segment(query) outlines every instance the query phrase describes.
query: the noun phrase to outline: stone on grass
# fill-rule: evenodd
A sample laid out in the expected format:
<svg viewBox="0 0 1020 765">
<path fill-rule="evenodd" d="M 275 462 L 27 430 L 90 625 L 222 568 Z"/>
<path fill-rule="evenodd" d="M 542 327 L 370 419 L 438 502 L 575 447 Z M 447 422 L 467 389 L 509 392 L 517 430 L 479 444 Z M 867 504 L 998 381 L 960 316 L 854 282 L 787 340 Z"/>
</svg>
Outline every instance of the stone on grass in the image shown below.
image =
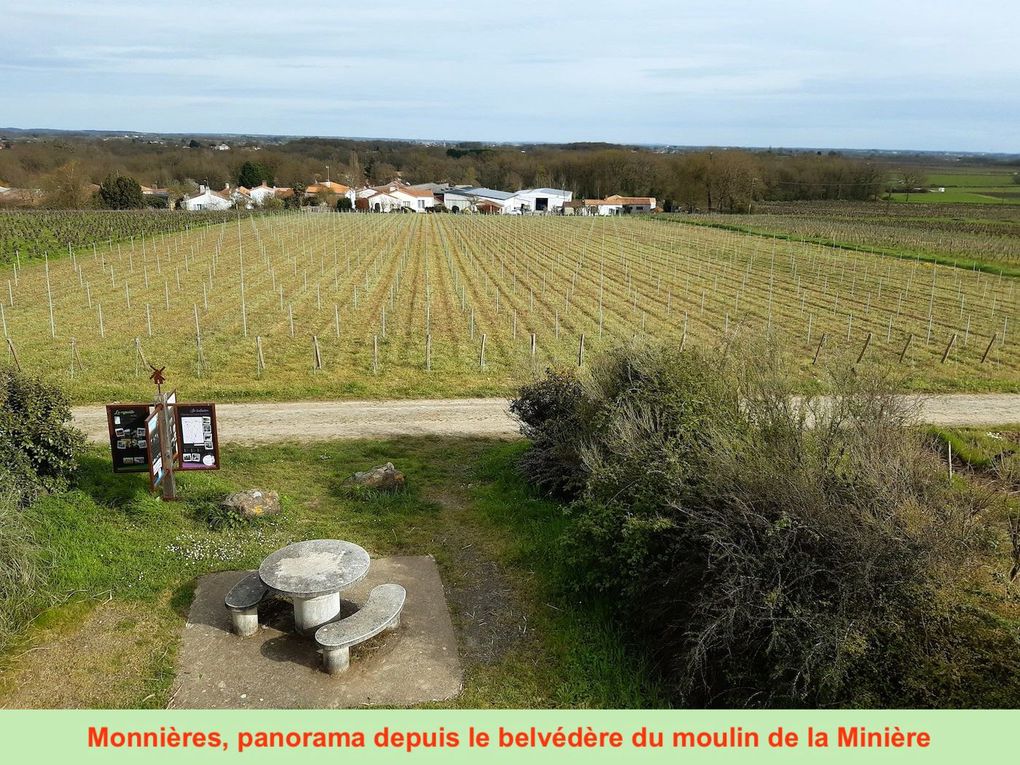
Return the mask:
<svg viewBox="0 0 1020 765">
<path fill-rule="evenodd" d="M 392 463 L 388 462 L 384 465 L 375 467 L 369 470 L 357 472 L 346 481 L 347 485 L 357 486 L 384 491 L 394 491 L 403 489 L 405 485 L 405 477 L 403 473 L 396 469 Z"/>
<path fill-rule="evenodd" d="M 257 489 L 250 489 L 229 495 L 222 503 L 224 508 L 235 513 L 245 519 L 251 519 L 278 514 L 281 509 L 278 492 L 272 491 L 264 491 Z"/>
</svg>

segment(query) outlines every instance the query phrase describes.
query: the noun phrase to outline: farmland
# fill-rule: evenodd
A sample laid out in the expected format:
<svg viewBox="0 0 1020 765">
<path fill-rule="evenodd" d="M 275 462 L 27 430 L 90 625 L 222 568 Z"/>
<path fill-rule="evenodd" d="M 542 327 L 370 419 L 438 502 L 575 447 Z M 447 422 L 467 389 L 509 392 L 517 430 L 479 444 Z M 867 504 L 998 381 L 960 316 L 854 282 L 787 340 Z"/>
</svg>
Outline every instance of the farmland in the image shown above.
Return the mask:
<svg viewBox="0 0 1020 765">
<path fill-rule="evenodd" d="M 166 366 L 169 379 L 195 399 L 381 398 L 414 396 L 503 395 L 549 364 L 576 365 L 583 354 L 623 341 L 665 339 L 688 345 L 723 343 L 736 334 L 772 334 L 800 359 L 804 387 L 824 385 L 823 365 L 838 358 L 865 364 L 891 364 L 903 374 L 902 386 L 917 390 L 1018 390 L 1020 356 L 1015 338 L 1018 307 L 1016 280 L 1011 275 L 664 220 L 501 216 L 294 214 L 238 217 L 227 223 L 129 238 L 0 271 L 4 329 L 22 367 L 60 384 L 80 403 L 150 395 L 146 364 Z"/>
<path fill-rule="evenodd" d="M 0 265 L 41 258 L 47 254 L 52 255 L 66 251 L 67 247 L 81 248 L 110 242 L 115 239 L 127 239 L 187 229 L 231 219 L 230 213 L 206 212 L 194 213 L 159 211 L 112 211 L 102 210 L 82 211 L 34 210 L 30 211 L 0 211 Z"/>
</svg>

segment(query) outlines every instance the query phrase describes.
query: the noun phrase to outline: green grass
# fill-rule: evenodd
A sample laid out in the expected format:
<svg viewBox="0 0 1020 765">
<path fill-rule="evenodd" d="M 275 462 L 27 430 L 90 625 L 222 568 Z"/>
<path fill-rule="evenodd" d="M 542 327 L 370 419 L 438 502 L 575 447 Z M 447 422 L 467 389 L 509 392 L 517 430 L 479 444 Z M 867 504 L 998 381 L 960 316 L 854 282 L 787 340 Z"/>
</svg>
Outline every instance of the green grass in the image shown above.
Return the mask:
<svg viewBox="0 0 1020 765">
<path fill-rule="evenodd" d="M 1016 171 L 1011 169 L 1007 169 L 995 172 L 940 172 L 927 175 L 928 186 L 935 187 L 957 188 L 962 187 L 1014 187 L 1020 189 L 1020 185 L 1014 183 L 1013 178 Z"/>
<path fill-rule="evenodd" d="M 976 258 L 968 258 L 919 252 L 911 250 L 858 244 L 850 242 L 844 242 L 827 238 L 769 231 L 738 223 L 726 223 L 686 218 L 671 218 L 661 214 L 654 220 L 680 222 L 690 225 L 694 225 L 785 241 L 814 244 L 854 252 L 875 254 L 905 260 L 925 262 L 996 275 L 1020 278 L 1020 268 Z"/>
<path fill-rule="evenodd" d="M 531 495 L 512 467 L 523 445 L 477 440 L 408 439 L 223 449 L 223 472 L 180 476 L 180 503 L 163 503 L 148 495 L 143 477 L 111 474 L 109 458 L 97 449 L 84 457 L 78 489 L 42 499 L 27 512 L 42 554 L 46 580 L 33 602 L 34 623 L 24 624 L 0 664 L 0 706 L 18 701 L 16 682 L 24 659 L 18 656 L 44 639 L 49 643 L 79 626 L 94 608 L 108 599 L 118 615 L 102 655 L 74 659 L 93 667 L 126 662 L 138 667 L 123 684 L 89 686 L 82 691 L 86 705 L 119 707 L 164 706 L 170 694 L 178 636 L 198 577 L 211 572 L 255 567 L 266 554 L 294 540 L 320 537 L 347 538 L 365 546 L 373 555 L 434 554 L 450 594 L 479 585 L 483 565 L 495 564 L 524 610 L 528 632 L 492 661 L 468 661 L 464 693 L 452 704 L 473 707 L 561 706 L 624 707 L 662 703 L 648 669 L 630 654 L 604 616 L 605 606 L 569 595 L 570 573 L 561 566 L 557 543 L 564 521 L 561 508 Z M 280 491 L 285 509 L 280 515 L 240 527 L 213 532 L 201 517 L 207 503 L 231 490 L 256 486 Z M 379 496 L 351 494 L 341 481 L 356 469 L 392 460 L 408 475 L 409 489 L 402 494 Z M 140 619 L 166 649 L 154 652 L 150 643 L 133 647 Z M 31 697 L 37 706 L 68 701 L 36 687 Z M 454 623 L 471 630 L 470 621 L 454 609 Z M 80 666 L 67 667 L 68 674 L 82 674 Z"/>
<path fill-rule="evenodd" d="M 893 201 L 902 203 L 919 204 L 1020 204 L 1020 187 L 980 187 L 952 188 L 947 186 L 945 192 L 913 193 L 909 194 L 901 193 L 895 193 L 891 195 Z"/>
</svg>

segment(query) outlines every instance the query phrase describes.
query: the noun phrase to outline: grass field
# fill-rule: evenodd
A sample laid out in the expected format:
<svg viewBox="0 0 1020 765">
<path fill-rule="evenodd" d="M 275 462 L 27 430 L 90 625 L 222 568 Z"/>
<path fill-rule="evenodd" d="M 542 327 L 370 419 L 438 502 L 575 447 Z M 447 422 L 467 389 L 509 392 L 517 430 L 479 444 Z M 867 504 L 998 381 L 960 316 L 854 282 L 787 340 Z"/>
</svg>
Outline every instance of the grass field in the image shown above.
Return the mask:
<svg viewBox="0 0 1020 765">
<path fill-rule="evenodd" d="M 623 648 L 620 637 L 600 612 L 601 604 L 572 595 L 556 541 L 566 521 L 560 507 L 532 496 L 515 472 L 514 463 L 524 445 L 478 440 L 404 439 L 397 441 L 362 441 L 252 448 L 225 447 L 222 471 L 214 475 L 180 475 L 180 502 L 164 503 L 150 496 L 143 476 L 112 475 L 108 453 L 94 448 L 82 462 L 78 490 L 45 497 L 26 512 L 42 556 L 46 584 L 32 594 L 38 615 L 0 655 L 0 707 L 164 708 L 172 693 L 178 640 L 199 576 L 211 572 L 255 567 L 266 554 L 301 538 L 357 539 L 373 556 L 434 554 L 440 568 L 459 639 L 459 651 L 465 670 L 465 689 L 452 705 L 467 707 L 636 707 L 662 704 L 645 666 Z M 282 514 L 250 524 L 212 530 L 205 512 L 227 492 L 254 486 L 278 490 L 283 500 Z M 394 495 L 359 495 L 346 492 L 340 483 L 354 471 L 391 459 L 408 475 L 408 491 Z"/>
<path fill-rule="evenodd" d="M 856 359 L 865 347 L 862 363 L 895 363 L 904 373 L 906 387 L 923 390 L 1020 390 L 1020 356 L 1014 336 L 1018 310 L 1017 280 L 1006 275 L 680 223 L 631 218 L 293 214 L 243 220 L 123 242 L 0 273 L 4 328 L 23 368 L 62 384 L 79 403 L 150 396 L 144 361 L 167 367 L 168 379 L 191 399 L 212 400 L 503 395 L 548 364 L 577 364 L 582 335 L 588 354 L 610 343 L 646 338 L 698 344 L 723 342 L 734 333 L 777 333 L 801 360 L 805 386 L 817 385 L 821 377 L 811 360 Z"/>
<path fill-rule="evenodd" d="M 894 194 L 893 199 L 898 202 L 949 204 L 959 203 L 976 204 L 1020 204 L 1020 184 L 1014 183 L 1014 170 L 1007 168 L 996 170 L 976 170 L 972 168 L 962 168 L 958 170 L 939 170 L 927 176 L 927 186 L 934 189 L 945 188 L 944 192 L 914 193 L 909 195 L 903 194 Z"/>
</svg>

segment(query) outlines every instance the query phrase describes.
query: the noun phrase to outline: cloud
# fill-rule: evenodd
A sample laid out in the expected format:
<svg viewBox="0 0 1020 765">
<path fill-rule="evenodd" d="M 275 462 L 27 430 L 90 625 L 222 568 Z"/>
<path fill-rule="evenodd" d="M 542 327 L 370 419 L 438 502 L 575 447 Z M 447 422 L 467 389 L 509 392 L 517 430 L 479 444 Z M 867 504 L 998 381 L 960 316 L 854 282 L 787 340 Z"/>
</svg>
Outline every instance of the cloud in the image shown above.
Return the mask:
<svg viewBox="0 0 1020 765">
<path fill-rule="evenodd" d="M 306 0 L 300 7 L 263 0 L 250 0 L 241 8 L 184 0 L 168 5 L 109 0 L 40 0 L 4 10 L 5 45 L 0 47 L 0 103 L 4 122 L 12 125 L 189 132 L 327 133 L 336 124 L 348 135 L 532 141 L 598 140 L 643 143 L 836 146 L 890 148 L 1015 150 L 1015 126 L 1020 108 L 1020 64 L 1012 53 L 1020 6 L 985 0 L 950 6 L 925 0 L 835 2 L 822 0 L 718 0 L 710 5 L 588 1 L 583 7 L 528 0 L 471 13 L 457 0 L 414 3 L 404 0 L 371 5 Z"/>
</svg>

